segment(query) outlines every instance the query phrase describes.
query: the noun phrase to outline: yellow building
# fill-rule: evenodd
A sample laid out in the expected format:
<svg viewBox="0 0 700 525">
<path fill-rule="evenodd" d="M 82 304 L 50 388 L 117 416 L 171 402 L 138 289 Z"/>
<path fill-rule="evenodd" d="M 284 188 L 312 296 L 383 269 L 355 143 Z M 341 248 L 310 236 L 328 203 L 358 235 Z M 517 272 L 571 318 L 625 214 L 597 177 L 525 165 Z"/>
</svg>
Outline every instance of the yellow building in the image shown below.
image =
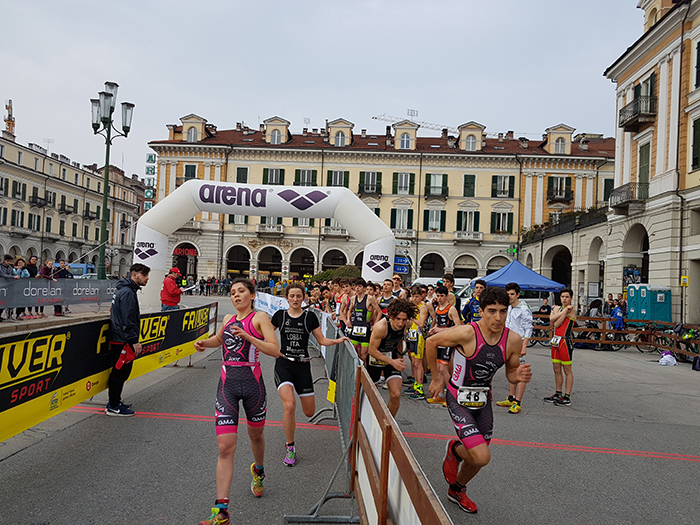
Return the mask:
<svg viewBox="0 0 700 525">
<path fill-rule="evenodd" d="M 607 157 L 583 141 L 571 152 L 571 129 L 552 128 L 553 141 L 568 135 L 568 148 L 563 152 L 547 150 L 547 143 L 514 139 L 512 132 L 488 138 L 484 126 L 473 121 L 462 125 L 453 136 L 445 129 L 440 137 L 419 136 L 419 124 L 406 120 L 387 126 L 383 135 L 354 130 L 354 123 L 344 119 L 334 119 L 321 128 L 292 133 L 290 122 L 280 117 L 267 118 L 256 130 L 239 123 L 235 129 L 220 130 L 194 113 L 181 118 L 181 125 L 168 125 L 168 139 L 150 142 L 151 148 L 158 153 L 157 198 L 161 200 L 189 178 L 246 183 L 315 186 L 345 186 L 356 192 L 363 202 L 392 228 L 400 248 L 396 253 L 411 260 L 408 277 L 438 277 L 450 270 L 458 277 L 474 277 L 495 271 L 509 262 L 525 221 L 521 204 L 524 192 L 532 188 L 523 180 L 530 174 L 542 173 L 593 176 L 586 189 L 574 185 L 571 206 L 588 206 L 603 192 L 588 190 L 603 180 L 597 167 L 609 162 L 609 176 L 612 180 L 612 139 L 605 139 L 611 151 Z M 335 221 L 201 213 L 171 237 L 172 262 L 191 275 L 214 276 L 251 273 L 259 278 L 301 276 L 346 264 L 360 264 L 363 248 Z M 565 208 L 547 202 L 547 194 L 542 191 L 530 192 L 527 210 L 530 226 L 549 218 L 550 209 L 560 211 Z"/>
</svg>

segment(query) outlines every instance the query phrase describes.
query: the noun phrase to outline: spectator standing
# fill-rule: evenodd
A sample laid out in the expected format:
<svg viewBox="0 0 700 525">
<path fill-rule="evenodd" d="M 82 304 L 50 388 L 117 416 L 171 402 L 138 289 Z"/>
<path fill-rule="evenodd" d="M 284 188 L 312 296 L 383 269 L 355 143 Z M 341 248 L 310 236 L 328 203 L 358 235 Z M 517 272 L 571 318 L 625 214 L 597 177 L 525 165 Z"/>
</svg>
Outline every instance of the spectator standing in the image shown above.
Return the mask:
<svg viewBox="0 0 700 525">
<path fill-rule="evenodd" d="M 45 264 L 40 268 L 39 275 L 40 278 L 47 279 L 56 282 L 56 274 L 57 270 L 54 267 L 54 261 L 50 259 L 46 259 Z M 54 305 L 54 315 L 59 316 L 63 315 L 60 308 L 60 305 Z M 46 316 L 42 313 L 42 317 Z"/>
<path fill-rule="evenodd" d="M 543 314 L 549 316 L 551 313 L 551 307 L 548 303 L 548 299 L 544 297 L 543 302 L 543 303 L 540 308 L 539 307 L 538 313 Z"/>
<path fill-rule="evenodd" d="M 174 267 L 170 271 L 164 280 L 161 291 L 161 311 L 179 310 L 179 305 L 181 298 L 182 291 L 179 285 L 182 279 L 182 277 L 178 268 Z"/>
<path fill-rule="evenodd" d="M 627 306 L 627 302 L 624 298 L 623 294 L 622 293 L 618 293 L 617 298 L 619 305 L 622 310 L 623 315 L 626 317 L 628 313 Z"/>
<path fill-rule="evenodd" d="M 14 272 L 15 276 L 21 279 L 27 279 L 31 276 L 26 268 L 26 263 L 22 257 L 18 257 L 15 263 Z M 26 309 L 25 307 L 21 307 L 16 309 L 15 314 L 17 319 L 27 320 L 33 318 L 30 314 L 25 313 Z"/>
<path fill-rule="evenodd" d="M 19 279 L 20 277 L 15 275 L 13 266 L 14 258 L 13 256 L 9 254 L 4 256 L 2 263 L 0 263 L 0 278 L 7 279 Z M 8 311 L 8 319 L 12 318 L 12 311 L 10 308 Z M 0 321 L 2 321 L 2 314 L 3 310 L 0 308 Z"/>
<path fill-rule="evenodd" d="M 38 278 L 39 270 L 37 266 L 37 256 L 33 255 L 29 258 L 29 262 L 27 265 L 27 270 L 29 273 L 30 278 Z M 31 318 L 45 317 L 43 313 L 45 308 L 42 306 L 35 306 L 33 316 L 31 313 L 31 306 L 28 310 L 28 315 L 29 313 Z"/>
<path fill-rule="evenodd" d="M 199 281 L 200 296 L 204 295 L 205 291 L 206 281 L 204 278 L 205 277 L 201 277 Z"/>
<path fill-rule="evenodd" d="M 607 299 L 604 305 L 603 306 L 603 312 L 604 316 L 608 316 L 611 314 L 614 307 L 613 302 L 613 297 L 612 293 L 608 293 Z"/>
<path fill-rule="evenodd" d="M 72 279 L 73 277 L 68 268 L 66 264 L 65 260 L 59 260 L 59 269 L 54 269 L 56 278 L 59 279 Z M 54 315 L 64 315 L 64 313 L 71 313 L 67 305 L 64 312 L 62 305 L 58 304 L 59 305 L 54 305 Z"/>
<path fill-rule="evenodd" d="M 142 348 L 139 342 L 140 326 L 140 313 L 138 300 L 136 294 L 139 289 L 147 284 L 149 279 L 150 268 L 140 263 L 136 263 L 130 267 L 130 277 L 121 279 L 117 284 L 110 314 L 110 336 L 109 341 L 113 367 L 110 373 L 108 384 L 109 394 L 109 402 L 105 410 L 107 416 L 133 416 L 135 412 L 131 409 L 131 405 L 124 404 L 121 399 L 124 384 L 128 379 L 133 367 L 133 360 L 141 354 Z M 122 353 L 129 358 L 121 359 Z"/>
</svg>

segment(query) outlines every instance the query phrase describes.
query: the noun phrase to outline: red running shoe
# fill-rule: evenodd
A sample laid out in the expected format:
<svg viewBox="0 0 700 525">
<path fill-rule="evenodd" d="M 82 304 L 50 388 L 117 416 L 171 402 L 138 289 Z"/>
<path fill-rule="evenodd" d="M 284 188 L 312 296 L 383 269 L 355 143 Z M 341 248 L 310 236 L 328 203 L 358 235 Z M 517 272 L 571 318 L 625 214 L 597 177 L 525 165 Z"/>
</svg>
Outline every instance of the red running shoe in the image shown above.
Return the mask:
<svg viewBox="0 0 700 525">
<path fill-rule="evenodd" d="M 475 503 L 466 495 L 466 488 L 464 488 L 460 491 L 456 492 L 451 489 L 448 490 L 448 499 L 453 502 L 458 504 L 459 507 L 466 512 L 471 513 L 477 513 L 477 507 Z"/>
<path fill-rule="evenodd" d="M 460 441 L 456 439 L 452 439 L 447 443 L 445 457 L 443 461 L 443 472 L 445 479 L 450 486 L 456 483 L 461 458 L 454 453 L 454 446 L 458 445 Z"/>
</svg>

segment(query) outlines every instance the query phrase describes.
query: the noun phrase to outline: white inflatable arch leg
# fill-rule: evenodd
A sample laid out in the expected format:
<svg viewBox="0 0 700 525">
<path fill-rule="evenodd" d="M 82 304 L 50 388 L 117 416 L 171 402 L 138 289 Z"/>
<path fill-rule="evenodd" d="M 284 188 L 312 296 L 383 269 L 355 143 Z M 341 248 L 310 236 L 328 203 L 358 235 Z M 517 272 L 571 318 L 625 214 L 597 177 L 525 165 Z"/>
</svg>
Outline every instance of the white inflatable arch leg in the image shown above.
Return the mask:
<svg viewBox="0 0 700 525">
<path fill-rule="evenodd" d="M 143 290 L 141 305 L 145 308 L 154 308 L 160 306 L 160 289 L 170 261 L 168 249 L 168 236 L 201 212 L 262 216 L 313 218 L 334 218 L 354 237 L 364 246 L 362 277 L 377 283 L 392 276 L 394 249 L 394 237 L 390 228 L 382 221 L 354 194 L 345 187 L 270 186 L 190 180 L 178 188 L 141 217 L 137 223 L 133 261 L 145 264 L 151 268 L 150 283 Z"/>
</svg>

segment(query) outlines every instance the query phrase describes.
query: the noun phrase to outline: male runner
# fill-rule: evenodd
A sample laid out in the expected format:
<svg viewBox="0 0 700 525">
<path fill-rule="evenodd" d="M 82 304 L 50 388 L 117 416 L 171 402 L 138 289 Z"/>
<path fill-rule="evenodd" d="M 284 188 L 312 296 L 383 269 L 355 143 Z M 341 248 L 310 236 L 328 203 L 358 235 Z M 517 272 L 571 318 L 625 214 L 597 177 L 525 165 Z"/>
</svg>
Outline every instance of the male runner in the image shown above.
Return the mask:
<svg viewBox="0 0 700 525">
<path fill-rule="evenodd" d="M 410 300 L 417 308 L 417 316 L 413 318 L 406 337 L 409 353 L 413 378 L 413 386 L 403 392 L 408 393 L 410 398 L 415 399 L 425 399 L 423 387 L 424 373 L 424 366 L 423 362 L 424 354 L 425 339 L 422 333 L 423 328 L 427 319 L 427 307 L 421 302 L 422 292 L 420 285 L 413 285 L 411 288 L 411 296 Z"/>
<path fill-rule="evenodd" d="M 387 406 L 393 417 L 397 414 L 400 404 L 401 382 L 395 379 L 401 379 L 401 372 L 407 367 L 403 358 L 405 345 L 405 327 L 416 314 L 416 307 L 412 302 L 398 298 L 389 305 L 386 316 L 378 321 L 373 327 L 370 340 L 366 362 L 366 369 L 374 382 L 378 383 L 383 373 L 390 395 L 390 400 Z"/>
<path fill-rule="evenodd" d="M 479 321 L 438 333 L 427 340 L 426 354 L 431 366 L 436 366 L 437 346 L 454 347 L 452 362 L 451 378 L 447 386 L 447 405 L 459 438 L 449 441 L 443 463 L 443 474 L 449 486 L 448 499 L 458 504 L 465 512 L 477 513 L 477 505 L 466 495 L 466 485 L 490 461 L 491 455 L 488 445 L 491 439 L 493 427 L 492 396 L 490 389 L 492 379 L 498 369 L 505 364 L 507 378 L 513 382 L 529 382 L 532 376 L 529 364 L 518 364 L 522 341 L 518 334 L 505 328 L 505 324 L 509 302 L 506 292 L 501 288 L 487 287 L 480 296 L 482 317 Z M 432 397 L 438 396 L 445 386 L 441 374 L 435 374 L 429 387 Z"/>
<path fill-rule="evenodd" d="M 382 291 L 379 297 L 378 302 L 379 307 L 385 316 L 387 312 L 387 309 L 392 300 L 396 298 L 392 293 L 393 283 L 391 279 L 385 279 L 382 286 Z"/>
<path fill-rule="evenodd" d="M 509 283 L 504 287 L 508 294 L 510 303 L 506 323 L 506 327 L 514 331 L 520 335 L 523 341 L 520 357 L 520 364 L 524 363 L 524 357 L 527 352 L 527 345 L 532 334 L 533 320 L 532 314 L 527 304 L 523 301 L 519 301 L 520 287 L 517 283 Z M 509 382 L 509 395 L 506 400 L 497 402 L 497 406 L 509 407 L 509 413 L 514 414 L 520 413 L 522 409 L 522 403 L 525 387 L 525 383 L 514 384 Z"/>
<path fill-rule="evenodd" d="M 407 298 L 406 290 L 402 288 L 402 278 L 397 274 L 393 276 L 392 281 L 393 288 L 392 292 L 395 297 L 405 299 Z"/>
<path fill-rule="evenodd" d="M 462 322 L 457 309 L 449 303 L 448 296 L 448 289 L 444 286 L 438 286 L 435 294 L 438 301 L 438 305 L 435 316 L 435 321 L 428 335 L 433 336 L 450 328 L 456 326 L 461 326 Z M 449 369 L 450 362 L 453 351 L 453 347 L 437 347 L 437 373 L 443 377 L 444 384 L 448 383 L 450 374 Z M 435 398 L 430 396 L 427 400 L 428 403 L 435 404 L 445 403 L 445 396 L 443 391 Z"/>
<path fill-rule="evenodd" d="M 474 282 L 474 292 L 472 298 L 467 303 L 462 311 L 462 317 L 466 323 L 477 321 L 481 318 L 479 299 L 481 292 L 485 289 L 486 285 L 485 281 L 479 279 Z"/>
<path fill-rule="evenodd" d="M 338 287 L 339 289 L 336 295 L 336 315 L 339 323 L 339 327 L 343 335 L 347 335 L 348 312 L 350 303 L 350 299 L 351 285 L 349 280 L 345 278 L 340 278 L 338 281 Z"/>
<path fill-rule="evenodd" d="M 570 396 L 573 386 L 574 380 L 572 368 L 572 362 L 573 344 L 571 335 L 576 319 L 575 307 L 572 303 L 573 290 L 569 288 L 563 288 L 560 293 L 560 298 L 562 305 L 553 307 L 549 320 L 554 324 L 554 335 L 551 341 L 551 352 L 556 390 L 554 395 L 544 398 L 544 402 L 551 402 L 558 406 L 567 406 L 571 404 Z M 566 388 L 562 390 L 564 381 L 562 370 L 566 378 Z"/>
<path fill-rule="evenodd" d="M 455 306 L 458 312 L 461 311 L 461 299 L 456 295 L 454 285 L 454 275 L 451 273 L 447 273 L 443 275 L 443 285 L 448 288 L 449 296 L 448 295 L 450 304 Z"/>
<path fill-rule="evenodd" d="M 355 279 L 354 284 L 355 294 L 351 300 L 349 311 L 345 318 L 349 333 L 350 342 L 355 348 L 357 353 L 361 360 L 365 360 L 369 344 L 371 327 L 374 322 L 381 318 L 382 314 L 375 298 L 366 293 L 367 282 L 362 277 Z"/>
</svg>

